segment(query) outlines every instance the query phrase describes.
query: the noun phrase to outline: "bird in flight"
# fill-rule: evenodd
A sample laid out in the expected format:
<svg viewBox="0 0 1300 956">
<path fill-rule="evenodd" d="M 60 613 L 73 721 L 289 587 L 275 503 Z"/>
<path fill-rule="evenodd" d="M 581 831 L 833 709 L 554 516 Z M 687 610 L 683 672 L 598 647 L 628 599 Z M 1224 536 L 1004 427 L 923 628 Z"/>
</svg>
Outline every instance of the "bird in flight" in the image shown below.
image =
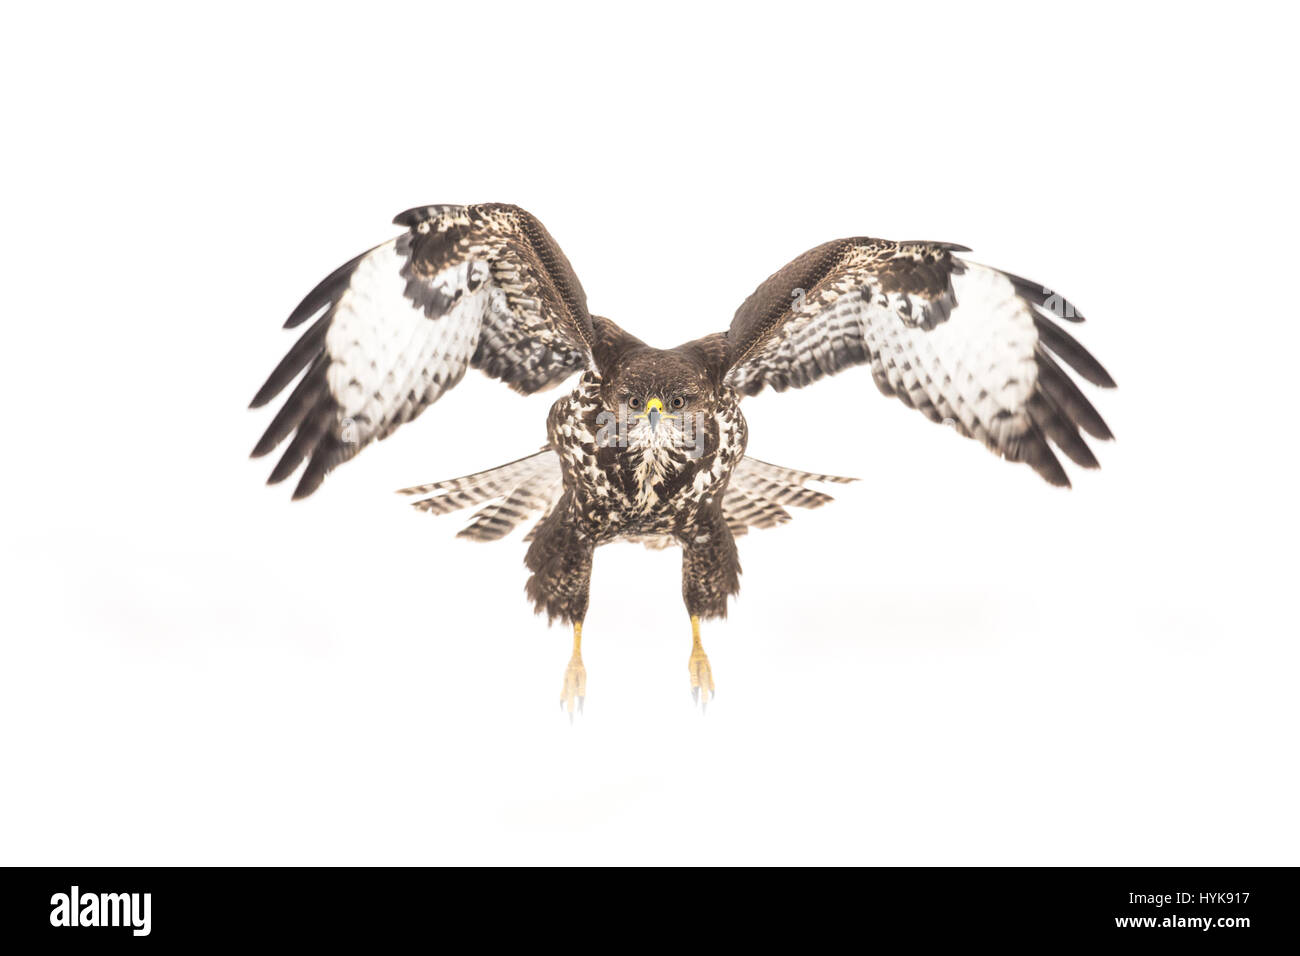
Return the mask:
<svg viewBox="0 0 1300 956">
<path fill-rule="evenodd" d="M 736 537 L 790 520 L 786 507 L 817 507 L 832 499 L 808 483 L 852 480 L 777 466 L 746 456 L 747 427 L 740 400 L 761 391 L 803 387 L 854 366 L 866 365 L 878 390 L 1012 461 L 1026 463 L 1052 485 L 1070 485 L 1056 450 L 1084 469 L 1099 466 L 1081 432 L 1104 441 L 1112 434 L 1063 363 L 1093 386 L 1114 387 L 1108 372 L 1057 321 L 1083 321 L 1072 304 L 1039 283 L 961 258 L 967 248 L 949 243 L 848 237 L 816 246 L 772 274 L 739 306 L 728 328 L 669 349 L 655 349 L 588 308 L 584 291 L 567 258 L 536 216 L 511 204 L 418 206 L 395 217 L 405 232 L 344 264 L 313 289 L 287 319 L 287 329 L 312 321 L 256 394 L 251 407 L 264 406 L 298 379 L 251 454 L 259 458 L 289 440 L 268 481 L 281 482 L 306 463 L 292 497 L 315 493 L 330 470 L 422 413 L 474 368 L 526 395 L 577 377 L 576 386 L 550 407 L 546 445 L 531 455 L 477 474 L 403 489 L 418 509 L 437 515 L 478 507 L 460 536 L 481 541 L 498 540 L 535 515 L 540 517 L 526 535 L 527 594 L 538 612 L 573 626 L 573 648 L 559 701 L 571 718 L 587 697 L 581 642 L 594 550 L 617 539 L 682 548 L 682 593 L 691 625 L 690 684 L 696 702 L 706 707 L 716 688 L 700 636 L 700 620 L 723 617 L 740 584 Z"/>
</svg>

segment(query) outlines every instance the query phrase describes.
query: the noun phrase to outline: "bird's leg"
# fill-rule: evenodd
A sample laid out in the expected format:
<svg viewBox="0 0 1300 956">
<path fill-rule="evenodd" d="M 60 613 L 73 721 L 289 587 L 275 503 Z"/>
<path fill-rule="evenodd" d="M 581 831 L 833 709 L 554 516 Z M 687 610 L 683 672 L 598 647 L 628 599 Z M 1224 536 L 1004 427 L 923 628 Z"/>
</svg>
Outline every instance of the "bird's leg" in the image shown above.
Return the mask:
<svg viewBox="0 0 1300 956">
<path fill-rule="evenodd" d="M 720 505 L 715 501 L 711 511 L 699 513 L 690 533 L 679 535 L 683 553 L 682 578 L 682 595 L 692 624 L 693 646 L 689 661 L 692 695 L 696 702 L 707 710 L 707 705 L 716 695 L 710 664 L 700 639 L 700 619 L 725 617 L 728 598 L 739 591 L 740 566 L 733 535 L 722 514 Z"/>
<path fill-rule="evenodd" d="M 560 701 L 561 710 L 566 710 L 572 723 L 575 707 L 578 713 L 582 714 L 586 692 L 586 673 L 581 654 L 582 621 L 575 621 L 573 626 L 574 630 L 572 655 L 565 672 Z"/>
<path fill-rule="evenodd" d="M 703 648 L 700 636 L 700 619 L 698 615 L 691 615 L 693 644 L 688 666 L 691 682 L 692 695 L 695 702 L 705 710 L 710 699 L 716 696 L 715 688 L 708 657 Z"/>
</svg>

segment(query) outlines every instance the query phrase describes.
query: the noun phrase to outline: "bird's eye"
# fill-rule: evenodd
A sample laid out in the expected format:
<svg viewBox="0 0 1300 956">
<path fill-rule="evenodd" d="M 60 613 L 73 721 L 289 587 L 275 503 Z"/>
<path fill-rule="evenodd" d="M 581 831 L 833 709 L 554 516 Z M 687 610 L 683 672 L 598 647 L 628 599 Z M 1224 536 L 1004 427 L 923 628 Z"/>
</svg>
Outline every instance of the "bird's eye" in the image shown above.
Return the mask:
<svg viewBox="0 0 1300 956">
<path fill-rule="evenodd" d="M 684 407 L 685 402 L 685 398 L 679 395 L 673 398 L 671 402 L 671 407 L 674 409 L 680 409 Z"/>
<path fill-rule="evenodd" d="M 636 410 L 640 408 L 642 404 L 642 400 L 638 397 L 633 396 L 628 398 L 627 402 L 629 409 Z"/>
</svg>

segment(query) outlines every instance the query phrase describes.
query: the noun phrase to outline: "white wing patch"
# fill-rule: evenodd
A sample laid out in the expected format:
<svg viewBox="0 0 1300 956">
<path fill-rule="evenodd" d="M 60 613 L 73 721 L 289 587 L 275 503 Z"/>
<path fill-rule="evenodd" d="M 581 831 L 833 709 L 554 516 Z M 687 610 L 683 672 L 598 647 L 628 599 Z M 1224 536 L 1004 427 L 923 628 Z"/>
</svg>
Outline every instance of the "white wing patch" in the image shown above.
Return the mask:
<svg viewBox="0 0 1300 956">
<path fill-rule="evenodd" d="M 961 247 L 932 243 L 895 243 L 863 238 L 826 243 L 798 257 L 763 283 L 738 310 L 727 336 L 735 336 L 736 361 L 726 380 L 744 394 L 801 387 L 855 365 L 868 364 L 878 388 L 934 421 L 949 423 L 958 433 L 978 439 L 1001 457 L 1030 464 L 1049 483 L 1068 487 L 1070 481 L 1048 441 L 1082 468 L 1098 468 L 1098 461 L 1079 432 L 1104 440 L 1113 436 L 1080 388 L 1057 362 L 1057 357 L 1094 385 L 1110 389 L 1116 384 L 1101 365 L 1053 319 L 1080 322 L 1083 317 L 1055 292 L 1023 278 L 950 255 Z M 794 298 L 780 315 L 786 294 Z"/>
<path fill-rule="evenodd" d="M 327 374 L 330 391 L 338 404 L 339 426 L 354 425 L 358 442 L 384 436 L 398 425 L 412 419 L 463 377 L 476 348 L 487 297 L 486 288 L 462 297 L 446 314 L 430 320 L 405 297 L 400 260 L 393 241 L 382 245 L 362 259 L 337 304 L 325 344 L 331 362 Z M 465 281 L 470 264 L 462 264 L 438 275 L 434 284 L 451 296 Z"/>
<path fill-rule="evenodd" d="M 293 495 L 298 499 L 314 493 L 330 470 L 417 416 L 459 382 L 471 366 L 527 395 L 555 384 L 587 365 L 590 325 L 583 292 L 562 254 L 535 219 L 514 207 L 488 204 L 474 207 L 444 206 L 420 207 L 396 217 L 409 231 L 349 261 L 321 281 L 292 312 L 285 326 L 293 329 L 314 318 L 253 398 L 252 408 L 263 406 L 298 379 L 253 451 L 253 458 L 268 454 L 292 435 L 268 480 L 274 485 L 307 463 Z"/>
<path fill-rule="evenodd" d="M 849 297 L 835 306 L 862 315 L 864 343 L 876 362 L 878 381 L 882 376 L 889 389 L 937 420 L 950 420 L 965 432 L 995 447 L 1030 427 L 1025 406 L 1035 387 L 1037 372 L 1033 353 L 1037 340 L 1031 309 L 1002 274 L 983 266 L 967 264 L 965 271 L 952 277 L 956 303 L 948 319 L 928 331 L 901 323 L 894 312 L 876 305 L 865 306 Z"/>
</svg>

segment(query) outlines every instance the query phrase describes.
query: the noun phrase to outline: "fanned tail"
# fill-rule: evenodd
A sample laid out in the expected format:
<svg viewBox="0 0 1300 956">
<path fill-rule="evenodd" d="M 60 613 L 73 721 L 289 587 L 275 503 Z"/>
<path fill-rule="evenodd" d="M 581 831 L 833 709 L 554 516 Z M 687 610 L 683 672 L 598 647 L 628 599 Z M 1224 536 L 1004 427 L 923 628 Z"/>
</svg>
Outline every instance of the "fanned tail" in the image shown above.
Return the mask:
<svg viewBox="0 0 1300 956">
<path fill-rule="evenodd" d="M 814 473 L 779 466 L 750 457 L 744 457 L 734 469 L 723 502 L 723 515 L 735 537 L 746 534 L 750 527 L 763 529 L 786 523 L 792 517 L 785 507 L 818 508 L 834 499 L 828 494 L 805 486 L 808 481 L 844 484 L 857 479 Z"/>
<path fill-rule="evenodd" d="M 416 509 L 439 516 L 483 504 L 457 536 L 476 541 L 497 541 L 534 516 L 544 516 L 562 494 L 562 474 L 558 457 L 548 445 L 537 453 L 491 469 L 461 477 L 402 489 L 397 493 L 420 498 L 412 503 Z M 735 536 L 745 535 L 751 527 L 765 529 L 791 521 L 787 507 L 817 508 L 833 500 L 829 494 L 806 486 L 807 482 L 848 483 L 857 479 L 796 470 L 745 456 L 734 469 L 723 502 L 723 515 Z M 630 537 L 653 548 L 665 547 L 675 543 L 669 536 Z"/>
<path fill-rule="evenodd" d="M 399 494 L 422 497 L 411 504 L 417 509 L 437 516 L 486 503 L 458 533 L 458 537 L 479 541 L 498 541 L 532 516 L 546 513 L 560 494 L 563 486 L 559 458 L 548 445 L 537 453 L 491 469 L 462 477 L 400 489 Z"/>
</svg>

